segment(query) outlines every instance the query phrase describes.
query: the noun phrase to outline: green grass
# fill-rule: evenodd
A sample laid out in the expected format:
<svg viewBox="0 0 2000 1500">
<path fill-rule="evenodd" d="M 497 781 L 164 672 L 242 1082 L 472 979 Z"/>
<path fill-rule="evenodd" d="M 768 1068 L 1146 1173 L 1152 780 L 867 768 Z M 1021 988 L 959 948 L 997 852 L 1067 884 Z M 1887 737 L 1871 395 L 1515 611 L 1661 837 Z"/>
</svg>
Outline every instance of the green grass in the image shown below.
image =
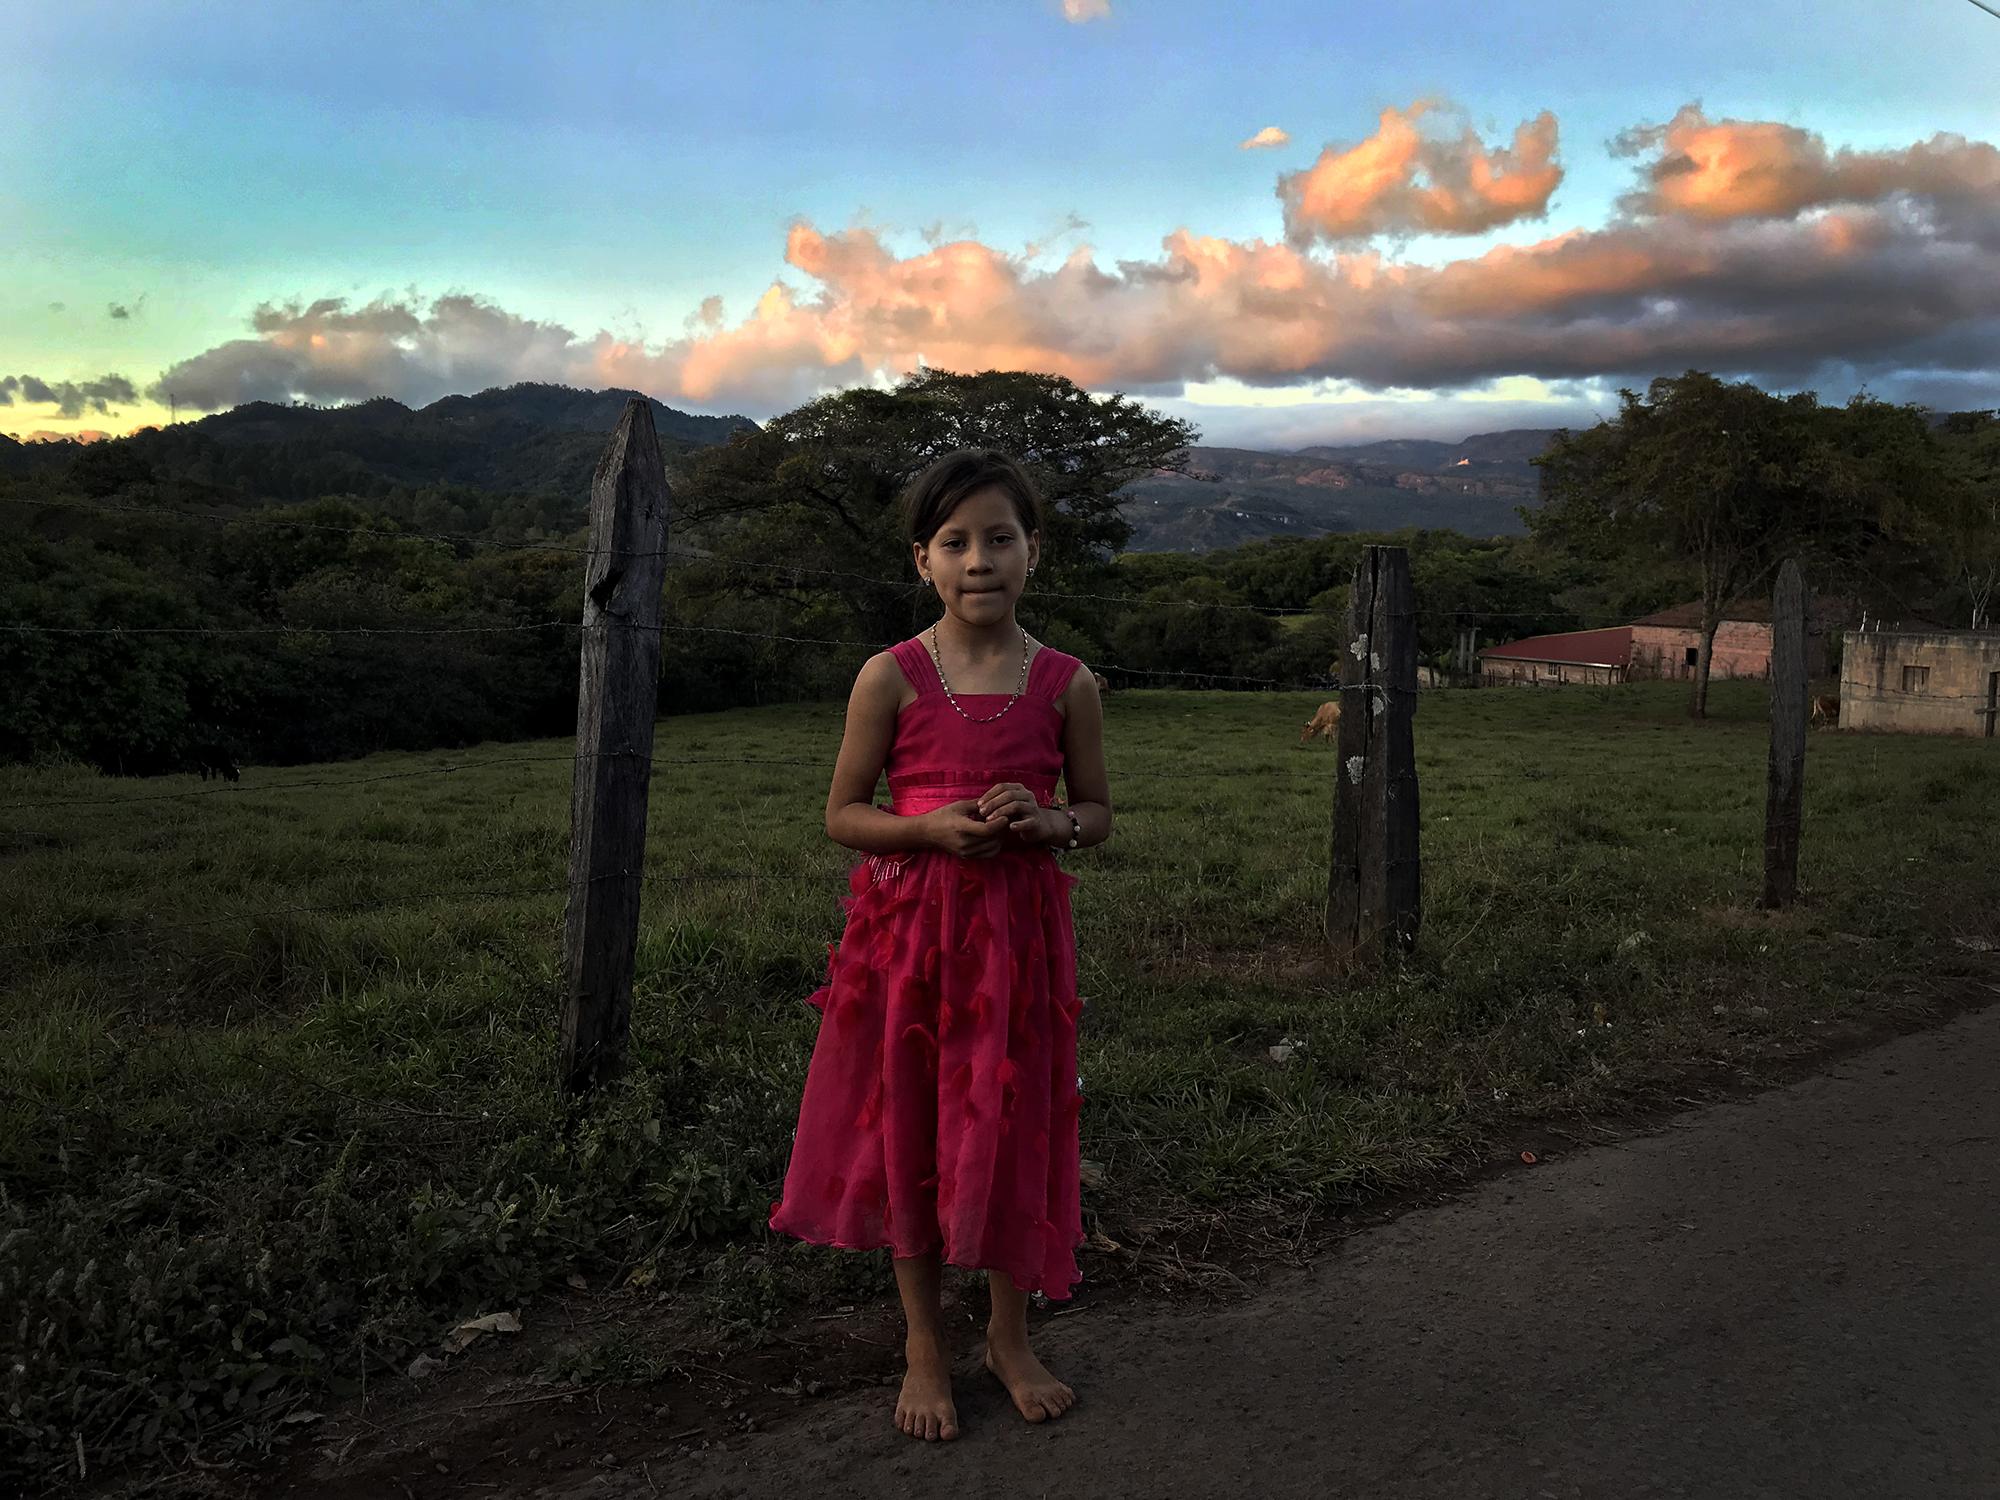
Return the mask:
<svg viewBox="0 0 2000 1500">
<path fill-rule="evenodd" d="M 681 1290 L 709 1325 L 751 1335 L 803 1307 L 884 1292 L 883 1261 L 777 1244 L 760 1227 L 782 1173 L 816 1017 L 800 1000 L 821 978 L 848 859 L 819 827 L 840 709 L 797 705 L 665 721 L 654 782 L 631 1073 L 584 1117 L 566 1122 L 553 1094 L 554 1023 L 570 764 L 563 741 L 264 772 L 215 795 L 83 807 L 18 805 L 202 789 L 200 782 L 112 783 L 76 770 L 0 771 L 0 1448 L 0 1474 L 73 1470 L 79 1437 L 95 1471 L 117 1456 L 263 1449 L 311 1406 L 403 1361 L 456 1318 L 507 1304 L 577 1268 Z M 1190 1223 L 1291 1224 L 1463 1166 L 1503 1117 L 1565 1117 L 1631 1102 L 1686 1068 L 1746 1057 L 1847 1017 L 1905 1012 L 1989 972 L 1990 958 L 1956 940 L 1995 937 L 2000 754 L 1978 741 L 1817 733 L 1810 742 L 1801 909 L 1758 914 L 1766 730 L 1755 685 L 1722 683 L 1711 722 L 1690 724 L 1681 686 L 1428 694 L 1419 709 L 1425 915 L 1418 955 L 1370 980 L 1333 978 L 1318 959 L 1334 754 L 1295 743 L 1316 696 L 1128 692 L 1109 699 L 1107 741 L 1119 824 L 1112 844 L 1075 859 L 1088 1155 L 1105 1169 L 1086 1201 L 1092 1223 L 1144 1254 Z M 1304 1044 L 1283 1066 L 1267 1054 L 1282 1039 Z"/>
</svg>

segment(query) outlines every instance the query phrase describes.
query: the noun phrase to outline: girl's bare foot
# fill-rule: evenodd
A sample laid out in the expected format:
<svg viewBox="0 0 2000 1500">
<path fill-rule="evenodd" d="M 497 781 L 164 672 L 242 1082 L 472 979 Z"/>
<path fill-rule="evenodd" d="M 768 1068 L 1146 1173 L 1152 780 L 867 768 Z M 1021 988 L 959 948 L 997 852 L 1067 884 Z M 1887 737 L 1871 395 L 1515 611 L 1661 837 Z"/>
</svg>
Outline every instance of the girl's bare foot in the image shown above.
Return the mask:
<svg viewBox="0 0 2000 1500">
<path fill-rule="evenodd" d="M 996 1335 L 990 1328 L 984 1364 L 1007 1389 L 1021 1415 L 1032 1424 L 1059 1417 L 1076 1402 L 1073 1390 L 1050 1373 L 1021 1336 Z"/>
<path fill-rule="evenodd" d="M 955 1406 L 951 1391 L 949 1352 L 941 1338 L 912 1335 L 906 1340 L 907 1371 L 895 1413 L 895 1424 L 903 1433 L 929 1441 L 954 1440 L 959 1435 Z"/>
</svg>

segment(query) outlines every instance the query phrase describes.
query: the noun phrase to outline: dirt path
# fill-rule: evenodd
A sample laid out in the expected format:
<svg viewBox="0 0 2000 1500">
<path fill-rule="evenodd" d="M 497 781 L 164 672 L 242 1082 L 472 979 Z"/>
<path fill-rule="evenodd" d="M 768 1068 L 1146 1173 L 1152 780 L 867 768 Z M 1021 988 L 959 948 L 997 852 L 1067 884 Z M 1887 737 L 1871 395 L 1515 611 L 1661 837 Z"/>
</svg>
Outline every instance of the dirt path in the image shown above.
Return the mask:
<svg viewBox="0 0 2000 1500">
<path fill-rule="evenodd" d="M 1451 1497 L 1992 1497 L 2000 1493 L 2000 1006 L 1853 1056 L 1798 1084 L 1682 1117 L 1660 1132 L 1513 1173 L 1346 1241 L 1341 1250 L 1241 1306 L 1171 1316 L 1109 1308 L 1055 1321 L 1043 1333 L 1050 1363 L 1079 1386 L 1082 1404 L 1058 1425 L 1029 1429 L 965 1360 L 959 1384 L 965 1435 L 955 1445 L 921 1448 L 890 1429 L 888 1390 L 832 1401 L 787 1428 L 693 1455 L 622 1453 L 619 1470 L 513 1492 L 516 1497 L 912 1497 L 1349 1495 Z"/>
</svg>

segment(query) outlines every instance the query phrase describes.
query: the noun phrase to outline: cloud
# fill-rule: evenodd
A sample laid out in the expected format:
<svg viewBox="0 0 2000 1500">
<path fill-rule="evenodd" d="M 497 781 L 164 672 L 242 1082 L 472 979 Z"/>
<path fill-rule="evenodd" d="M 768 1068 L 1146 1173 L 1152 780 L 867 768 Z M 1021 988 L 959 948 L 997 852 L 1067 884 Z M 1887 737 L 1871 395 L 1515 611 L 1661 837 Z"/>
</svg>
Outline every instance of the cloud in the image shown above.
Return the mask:
<svg viewBox="0 0 2000 1500">
<path fill-rule="evenodd" d="M 1062 9 L 1065 19 L 1072 24 L 1083 24 L 1093 20 L 1110 18 L 1111 10 L 1109 0 L 1062 0 Z"/>
<path fill-rule="evenodd" d="M 1792 217 L 1807 209 L 1842 204 L 1874 204 L 1896 194 L 1910 194 L 1938 203 L 1984 203 L 1990 211 L 2000 193 L 2000 149 L 1943 132 L 1901 150 L 1866 152 L 1829 150 L 1819 134 L 1783 123 L 1708 118 L 1698 104 L 1688 104 L 1664 125 L 1640 126 L 1619 135 L 1611 144 L 1615 154 L 1642 158 L 1640 187 L 1620 202 L 1633 215 L 1678 214 L 1697 219 L 1718 220 L 1751 217 Z"/>
<path fill-rule="evenodd" d="M 113 302 L 107 305 L 107 315 L 113 320 L 126 321 L 136 316 L 142 311 L 147 294 L 142 293 L 139 297 L 130 303 Z"/>
<path fill-rule="evenodd" d="M 1458 441 L 1470 433 L 1522 427 L 1587 427 L 1617 408 L 1616 391 L 1559 382 L 1518 398 L 1496 393 L 1512 381 L 1449 395 L 1416 390 L 1379 393 L 1328 391 L 1323 397 L 1275 406 L 1160 397 L 1150 403 L 1166 414 L 1193 421 L 1206 444 L 1284 451 L 1311 445 L 1367 442 L 1391 434 L 1398 437 Z"/>
<path fill-rule="evenodd" d="M 153 399 L 211 410 L 255 400 L 282 400 L 297 397 L 332 403 L 385 395 L 409 402 L 426 402 L 448 392 L 532 380 L 563 380 L 577 368 L 577 338 L 568 328 L 517 316 L 473 295 L 451 294 L 423 306 L 415 299 L 382 298 L 355 309 L 343 298 L 258 306 L 251 320 L 254 338 L 233 340 L 171 366 L 148 390 Z"/>
<path fill-rule="evenodd" d="M 1288 133 L 1278 126 L 1265 126 L 1250 137 L 1239 143 L 1239 148 L 1247 150 L 1280 146 L 1288 143 L 1291 139 Z"/>
<path fill-rule="evenodd" d="M 856 383 L 888 384 L 922 366 L 1059 372 L 1089 388 L 1168 398 L 1219 379 L 1277 391 L 1337 380 L 1360 392 L 1477 391 L 1512 376 L 1605 389 L 1693 366 L 1793 386 L 1831 381 L 1845 388 L 1995 390 L 2000 331 L 2000 188 L 1980 188 L 1978 147 L 1957 145 L 1948 170 L 1904 170 L 1876 201 L 1811 201 L 1787 214 L 1644 213 L 1424 265 L 1362 247 L 1330 254 L 1315 244 L 1209 236 L 1182 225 L 1161 237 L 1158 254 L 1101 265 L 1088 243 L 1046 262 L 1039 241 L 1012 252 L 969 236 L 903 251 L 867 225 L 827 231 L 803 219 L 788 227 L 783 257 L 791 272 L 733 319 L 711 298 L 671 341 L 653 344 L 536 321 L 469 294 L 265 305 L 246 336 L 169 369 L 151 393 L 208 409 L 257 398 L 343 401 L 384 394 L 417 404 L 447 393 L 530 379 L 641 389 L 683 406 L 762 416 Z M 1447 140 L 1444 157 L 1416 154 L 1350 198 L 1347 217 L 1405 226 L 1420 212 L 1396 201 L 1446 179 L 1483 190 L 1519 177 L 1534 154 L 1518 132 L 1508 153 Z M 1934 164 L 1940 154 L 1915 148 L 1872 156 Z M 1553 150 L 1554 121 L 1521 127 Z"/>
<path fill-rule="evenodd" d="M 60 313 L 66 311 L 66 303 L 59 301 L 53 301 L 48 304 L 48 310 L 52 313 Z"/>
<path fill-rule="evenodd" d="M 1283 205 L 1286 240 L 1295 245 L 1358 243 L 1382 234 L 1472 234 L 1544 214 L 1564 171 L 1555 161 L 1558 122 L 1547 110 L 1515 128 L 1511 148 L 1486 147 L 1455 107 L 1439 101 L 1419 101 L 1406 110 L 1384 109 L 1375 134 L 1352 146 L 1328 145 L 1311 167 L 1279 177 L 1276 191 Z"/>
<path fill-rule="evenodd" d="M 24 404 L 47 404 L 57 406 L 60 417 L 72 419 L 81 417 L 87 410 L 110 416 L 113 403 L 128 404 L 138 401 L 138 392 L 131 381 L 121 375 L 107 374 L 96 379 L 79 383 L 67 381 L 51 383 L 32 375 L 0 377 L 0 405 L 13 405 L 17 399 Z"/>
</svg>

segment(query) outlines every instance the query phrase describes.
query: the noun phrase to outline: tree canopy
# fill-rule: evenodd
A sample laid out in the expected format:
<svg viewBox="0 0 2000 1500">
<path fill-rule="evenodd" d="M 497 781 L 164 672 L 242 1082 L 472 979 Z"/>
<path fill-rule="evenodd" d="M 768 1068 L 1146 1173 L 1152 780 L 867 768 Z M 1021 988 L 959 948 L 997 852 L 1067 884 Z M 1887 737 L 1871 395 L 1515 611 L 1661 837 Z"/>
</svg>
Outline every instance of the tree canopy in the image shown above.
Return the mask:
<svg viewBox="0 0 2000 1500">
<path fill-rule="evenodd" d="M 1731 605 L 1767 586 L 1785 557 L 1799 557 L 1816 592 L 1893 590 L 1916 563 L 1918 544 L 1950 506 L 1951 485 L 1924 411 L 1858 396 L 1843 408 L 1823 407 L 1812 392 L 1776 397 L 1747 382 L 1727 383 L 1702 371 L 1655 379 L 1644 396 L 1623 389 L 1617 415 L 1584 432 L 1562 432 L 1538 462 L 1544 472 L 1541 504 L 1525 515 L 1538 544 L 1604 565 L 1656 566 L 1661 559 L 1686 571 L 1701 605 L 1702 640 L 1689 711 L 1704 715 L 1714 631 Z"/>
<path fill-rule="evenodd" d="M 965 374 L 927 368 L 889 390 L 858 388 L 824 396 L 720 445 L 690 452 L 675 469 L 673 536 L 703 557 L 669 571 L 669 616 L 687 622 L 759 625 L 773 619 L 811 623 L 812 633 L 877 644 L 904 638 L 927 619 L 896 504 L 907 482 L 943 453 L 967 447 L 994 447 L 1016 456 L 1039 486 L 1049 510 L 1035 589 L 1022 605 L 1031 628 L 1062 647 L 1089 639 L 1100 613 L 1093 600 L 1070 597 L 1104 591 L 1129 527 L 1119 511 L 1119 490 L 1141 474 L 1184 468 L 1194 428 L 1118 395 L 1096 397 L 1061 376 L 1007 370 Z M 743 647 L 736 650 L 771 691 L 829 690 L 858 666 L 857 660 L 800 660 L 800 652 Z M 698 650 L 731 652 L 724 639 L 711 639 Z"/>
</svg>

